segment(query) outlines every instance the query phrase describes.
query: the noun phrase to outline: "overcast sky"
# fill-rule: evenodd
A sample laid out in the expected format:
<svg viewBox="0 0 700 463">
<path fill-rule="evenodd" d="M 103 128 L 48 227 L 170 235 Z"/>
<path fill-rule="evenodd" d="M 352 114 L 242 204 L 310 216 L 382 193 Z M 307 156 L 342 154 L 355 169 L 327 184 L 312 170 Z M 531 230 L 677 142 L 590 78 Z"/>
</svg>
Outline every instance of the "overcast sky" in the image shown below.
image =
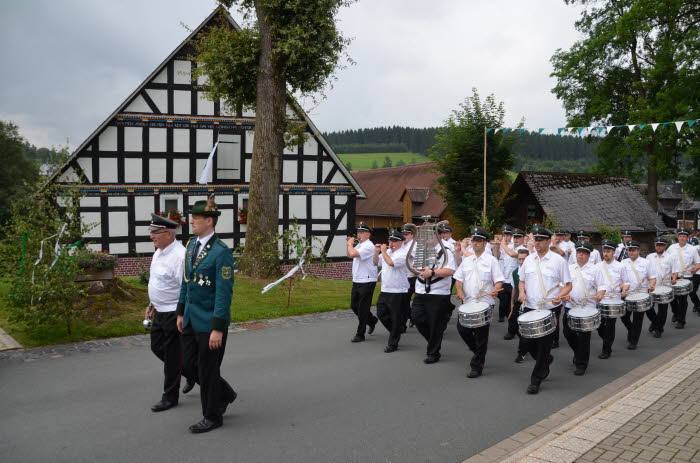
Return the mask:
<svg viewBox="0 0 700 463">
<path fill-rule="evenodd" d="M 306 110 L 321 131 L 392 125 L 421 127 L 440 125 L 475 86 L 483 96 L 492 93 L 505 104 L 508 124 L 514 124 L 525 116 L 527 127 L 562 127 L 566 119 L 560 103 L 550 92 L 556 81 L 550 78 L 550 57 L 557 48 L 568 48 L 578 37 L 573 25 L 581 10 L 564 4 L 563 0 L 434 0 L 429 2 L 409 0 L 361 0 L 342 12 L 340 26 L 346 35 L 355 38 L 348 51 L 357 64 L 338 73 L 338 80 L 320 105 Z M 24 0 L 0 2 L 0 36 L 4 45 L 0 52 L 4 64 L 0 79 L 0 119 L 15 121 L 24 137 L 37 146 L 64 145 L 67 139 L 74 150 L 153 70 L 188 34 L 181 22 L 194 29 L 217 5 L 213 0 Z M 240 21 L 240 14 L 232 10 L 233 17 Z"/>
</svg>

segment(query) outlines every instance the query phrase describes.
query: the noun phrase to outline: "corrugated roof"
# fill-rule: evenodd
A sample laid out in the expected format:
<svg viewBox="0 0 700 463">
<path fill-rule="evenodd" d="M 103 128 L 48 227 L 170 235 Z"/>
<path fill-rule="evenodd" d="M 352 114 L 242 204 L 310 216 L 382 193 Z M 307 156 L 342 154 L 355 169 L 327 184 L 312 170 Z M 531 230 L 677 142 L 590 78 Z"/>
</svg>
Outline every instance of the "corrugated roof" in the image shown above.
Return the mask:
<svg viewBox="0 0 700 463">
<path fill-rule="evenodd" d="M 434 163 L 430 162 L 397 167 L 377 169 L 365 171 L 353 172 L 353 176 L 367 196 L 366 200 L 357 201 L 356 215 L 403 217 L 403 195 L 406 190 L 414 203 L 413 212 L 413 217 L 429 215 L 433 217 L 438 217 L 444 212 L 446 205 L 441 195 L 435 191 L 438 185 L 437 180 L 441 175 L 433 170 Z"/>
<path fill-rule="evenodd" d="M 661 221 L 642 195 L 625 177 L 604 175 L 532 172 L 521 172 L 514 184 L 525 181 L 548 216 L 554 215 L 563 228 L 594 232 L 598 231 L 593 223 L 600 223 L 613 227 L 635 231 L 655 231 L 659 229 Z"/>
</svg>

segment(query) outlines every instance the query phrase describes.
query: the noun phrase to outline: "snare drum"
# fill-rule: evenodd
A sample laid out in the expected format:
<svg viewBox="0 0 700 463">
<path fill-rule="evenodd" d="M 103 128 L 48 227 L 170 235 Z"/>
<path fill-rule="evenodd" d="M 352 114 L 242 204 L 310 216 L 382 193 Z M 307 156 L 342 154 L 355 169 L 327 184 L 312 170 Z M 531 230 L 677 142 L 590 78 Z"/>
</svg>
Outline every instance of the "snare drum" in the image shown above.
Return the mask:
<svg viewBox="0 0 700 463">
<path fill-rule="evenodd" d="M 690 294 L 692 290 L 692 283 L 690 280 L 682 279 L 678 279 L 676 284 L 672 285 L 673 290 L 675 296 L 685 296 Z"/>
<path fill-rule="evenodd" d="M 556 330 L 557 324 L 553 313 L 549 310 L 543 310 L 533 310 L 522 314 L 517 319 L 521 336 L 525 338 L 538 338 L 543 337 L 552 333 Z"/>
<path fill-rule="evenodd" d="M 625 301 L 626 307 L 630 312 L 644 312 L 652 308 L 653 304 L 653 299 L 649 293 L 635 293 L 628 295 Z"/>
<path fill-rule="evenodd" d="M 597 306 L 601 313 L 601 316 L 607 318 L 618 318 L 624 316 L 626 312 L 626 307 L 624 302 L 620 299 L 614 299 L 603 299 Z"/>
<path fill-rule="evenodd" d="M 674 293 L 673 288 L 668 286 L 660 285 L 661 286 L 656 286 L 654 290 L 651 294 L 655 303 L 660 304 L 667 304 L 673 301 L 674 297 Z"/>
<path fill-rule="evenodd" d="M 472 301 L 459 306 L 458 311 L 458 320 L 460 325 L 467 328 L 478 328 L 489 324 L 492 318 L 493 306 L 485 302 L 476 301 Z"/>
<path fill-rule="evenodd" d="M 601 323 L 601 313 L 597 308 L 587 307 L 573 309 L 568 310 L 567 323 L 570 329 L 580 332 L 590 332 L 598 328 Z"/>
</svg>

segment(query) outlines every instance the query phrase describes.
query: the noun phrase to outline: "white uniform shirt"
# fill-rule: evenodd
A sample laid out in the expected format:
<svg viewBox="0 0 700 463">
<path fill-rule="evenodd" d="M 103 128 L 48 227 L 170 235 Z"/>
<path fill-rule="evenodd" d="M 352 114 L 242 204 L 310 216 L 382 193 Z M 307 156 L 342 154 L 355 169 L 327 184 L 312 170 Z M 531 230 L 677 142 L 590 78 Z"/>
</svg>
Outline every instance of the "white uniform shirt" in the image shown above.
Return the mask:
<svg viewBox="0 0 700 463">
<path fill-rule="evenodd" d="M 513 257 L 509 256 L 506 252 L 501 249 L 500 252 L 499 261 L 504 278 L 504 283 L 512 285 L 514 284 L 513 277 L 513 272 L 518 266 L 518 262 L 517 257 Z M 512 250 L 517 253 L 521 249 L 528 249 L 523 245 L 515 246 L 515 244 L 511 242 L 512 243 L 508 243 L 508 248 Z"/>
<path fill-rule="evenodd" d="M 665 253 L 660 256 L 656 253 L 648 254 L 646 258 L 656 270 L 657 278 L 657 285 L 671 286 L 672 274 L 677 272 L 678 264 L 677 260 L 672 255 Z"/>
<path fill-rule="evenodd" d="M 536 252 L 527 256 L 523 264 L 519 270 L 519 280 L 525 284 L 526 301 L 523 306 L 533 309 L 551 309 L 555 307 L 551 302 L 539 305 L 541 302 L 555 298 L 559 293 L 558 289 L 572 281 L 566 260 L 561 256 L 549 250 L 542 260 Z"/>
<path fill-rule="evenodd" d="M 618 259 L 620 255 L 626 247 L 625 243 L 619 243 L 617 247 L 614 255 L 616 260 L 617 259 Z"/>
<path fill-rule="evenodd" d="M 431 283 L 430 295 L 451 295 L 451 285 L 452 277 L 444 277 L 435 283 L 434 280 L 440 277 L 435 277 Z M 444 268 L 455 270 L 455 260 L 452 252 L 448 250 L 446 251 L 447 259 L 446 264 Z M 421 277 L 416 281 L 415 294 L 426 294 L 425 289 L 425 284 L 421 282 Z M 442 249 L 438 246 L 436 246 L 436 251 L 438 252 Z M 442 262 L 442 258 L 437 261 Z"/>
<path fill-rule="evenodd" d="M 691 274 L 691 268 L 700 262 L 700 257 L 694 246 L 687 244 L 682 247 L 677 243 L 675 243 L 670 246 L 666 252 L 668 254 L 677 262 L 679 275 L 688 279 Z"/>
<path fill-rule="evenodd" d="M 455 280 L 462 282 L 465 300 L 473 299 L 479 296 L 493 291 L 495 283 L 504 281 L 504 277 L 497 259 L 493 256 L 489 255 L 484 252 L 478 259 L 475 255 L 465 257 L 453 276 Z M 495 304 L 495 297 L 491 295 L 482 297 L 477 300 L 493 305 Z"/>
<path fill-rule="evenodd" d="M 374 245 L 371 240 L 367 240 L 354 246 L 359 253 L 360 257 L 353 258 L 352 271 L 353 282 L 358 283 L 376 282 L 378 273 L 377 268 L 373 263 Z"/>
<path fill-rule="evenodd" d="M 601 272 L 600 285 L 597 289 L 600 290 L 605 289 L 606 291 L 605 295 L 607 296 L 615 292 L 619 296 L 621 292 L 620 283 L 621 282 L 625 284 L 629 283 L 625 268 L 619 261 L 614 260 L 608 265 L 604 260 L 595 266 Z"/>
<path fill-rule="evenodd" d="M 390 293 L 407 293 L 409 288 L 408 276 L 408 272 L 406 264 L 407 248 L 401 247 L 395 251 L 388 249 L 387 252 L 393 262 L 393 266 L 387 265 L 382 254 L 378 255 L 378 265 L 382 267 L 381 278 L 381 292 Z"/>
<path fill-rule="evenodd" d="M 602 262 L 602 258 L 599 251 L 595 248 L 591 253 L 588 261 L 594 265 L 596 265 L 601 262 Z M 574 261 L 575 259 L 575 253 L 574 255 Z"/>
<path fill-rule="evenodd" d="M 649 288 L 650 280 L 657 278 L 657 273 L 654 265 L 646 259 L 642 257 L 639 257 L 633 261 L 629 258 L 623 260 L 622 263 L 625 269 L 630 286 L 628 290 L 635 291 Z"/>
<path fill-rule="evenodd" d="M 181 284 L 183 276 L 183 268 L 186 251 L 186 249 L 177 239 L 163 250 L 157 249 L 153 256 L 150 267 L 150 274 L 148 286 L 148 292 L 150 301 L 158 312 L 170 312 L 175 311 L 180 296 Z"/>
<path fill-rule="evenodd" d="M 450 249 L 453 253 L 454 252 L 456 240 L 452 239 L 454 238 L 450 238 L 447 240 L 442 240 L 443 246 Z"/>
<path fill-rule="evenodd" d="M 557 243 L 558 247 L 565 253 L 563 257 L 570 264 L 576 263 L 576 257 L 575 244 L 571 240 L 567 241 L 563 240 L 561 242 Z"/>
<path fill-rule="evenodd" d="M 598 288 L 602 283 L 600 280 L 601 276 L 595 265 L 589 261 L 581 268 L 577 263 L 569 266 L 570 274 L 572 278 L 572 290 L 569 294 L 574 302 L 567 301 L 565 304 L 567 308 L 596 308 L 596 302 L 594 297 L 589 297 L 597 295 Z"/>
</svg>

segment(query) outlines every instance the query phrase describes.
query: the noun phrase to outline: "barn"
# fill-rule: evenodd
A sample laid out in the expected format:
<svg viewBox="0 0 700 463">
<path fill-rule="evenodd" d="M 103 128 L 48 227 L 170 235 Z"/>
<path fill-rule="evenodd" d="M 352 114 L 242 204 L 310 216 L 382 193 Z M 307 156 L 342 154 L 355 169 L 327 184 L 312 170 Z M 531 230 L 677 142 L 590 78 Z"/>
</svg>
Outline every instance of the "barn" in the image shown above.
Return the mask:
<svg viewBox="0 0 700 463">
<path fill-rule="evenodd" d="M 97 224 L 85 237 L 91 248 L 120 256 L 122 274 L 134 274 L 153 251 L 147 227 L 151 212 L 174 210 L 186 212 L 196 202 L 214 193 L 222 212 L 216 232 L 232 248 L 245 243 L 246 218 L 238 212 L 246 209 L 256 120 L 254 112 L 242 107 L 228 108 L 220 101 L 206 100 L 201 89 L 207 83 L 205 78 L 192 83 L 191 72 L 196 63 L 190 59 L 194 51 L 192 41 L 215 21 L 220 11 L 236 31 L 241 28 L 225 10 L 217 8 L 117 107 L 71 155 L 66 163 L 49 180 L 63 189 L 78 188 L 83 195 L 79 211 L 85 222 Z M 329 258 L 338 259 L 345 257 L 345 237 L 354 230 L 356 199 L 365 197 L 364 192 L 336 155 L 308 116 L 290 96 L 287 117 L 306 125 L 307 139 L 297 146 L 286 147 L 280 155 L 282 164 L 279 191 L 279 233 L 296 221 L 307 237 L 319 237 Z M 197 183 L 210 153 L 218 141 L 207 185 Z M 180 240 L 189 237 L 188 225 L 183 225 Z"/>
</svg>

